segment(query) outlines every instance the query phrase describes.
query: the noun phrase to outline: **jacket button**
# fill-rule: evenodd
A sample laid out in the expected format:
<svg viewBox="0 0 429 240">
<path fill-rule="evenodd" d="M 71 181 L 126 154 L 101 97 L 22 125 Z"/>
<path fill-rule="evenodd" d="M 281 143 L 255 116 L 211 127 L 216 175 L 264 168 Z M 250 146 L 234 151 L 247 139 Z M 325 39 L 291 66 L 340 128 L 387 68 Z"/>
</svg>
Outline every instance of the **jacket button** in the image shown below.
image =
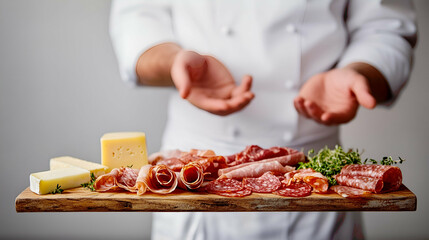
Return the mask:
<svg viewBox="0 0 429 240">
<path fill-rule="evenodd" d="M 290 24 L 286 25 L 286 31 L 289 33 L 297 33 L 297 29 L 295 25 L 293 24 Z"/>
<path fill-rule="evenodd" d="M 291 80 L 286 80 L 284 83 L 285 88 L 289 90 L 293 89 L 295 87 L 295 83 Z"/>
<path fill-rule="evenodd" d="M 233 33 L 233 31 L 231 27 L 227 26 L 222 26 L 220 30 L 223 35 L 227 36 L 231 36 Z"/>
</svg>

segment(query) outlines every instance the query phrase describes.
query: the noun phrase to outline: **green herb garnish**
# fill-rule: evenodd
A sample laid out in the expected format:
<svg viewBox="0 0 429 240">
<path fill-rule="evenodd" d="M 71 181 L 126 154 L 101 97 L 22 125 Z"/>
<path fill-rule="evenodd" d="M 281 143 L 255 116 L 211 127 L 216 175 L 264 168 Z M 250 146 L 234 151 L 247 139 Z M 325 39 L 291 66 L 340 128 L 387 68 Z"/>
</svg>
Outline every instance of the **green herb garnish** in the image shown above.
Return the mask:
<svg viewBox="0 0 429 240">
<path fill-rule="evenodd" d="M 91 173 L 91 178 L 90 182 L 81 184 L 82 187 L 90 189 L 91 191 L 95 191 L 94 185 L 96 178 L 94 174 L 95 173 Z"/>
<path fill-rule="evenodd" d="M 388 157 L 383 157 L 379 164 L 384 165 L 388 165 L 399 164 L 397 163 L 401 164 L 406 160 L 401 158 L 402 157 L 397 157 L 400 159 L 398 160 L 392 160 L 394 159 L 390 156 Z M 373 164 L 378 164 L 378 162 L 376 160 L 372 159 L 365 159 L 364 164 L 366 164 L 368 160 L 369 161 Z"/>
<path fill-rule="evenodd" d="M 49 193 L 53 194 L 57 194 L 55 193 L 63 194 L 61 193 L 65 190 L 64 189 L 63 190 L 59 184 L 57 184 L 56 189 L 53 191 Z"/>
<path fill-rule="evenodd" d="M 131 168 L 133 167 L 133 164 L 132 163 L 131 165 L 126 167 Z"/>
<path fill-rule="evenodd" d="M 310 150 L 308 153 L 308 162 L 300 162 L 298 169 L 312 168 L 314 170 L 321 173 L 328 178 L 330 186 L 338 184 L 333 176 L 340 173 L 343 166 L 351 164 L 361 164 L 361 160 L 360 153 L 357 151 L 349 150 L 348 152 L 344 152 L 341 146 L 336 145 L 335 149 L 331 150 L 326 146 L 322 149 L 316 154 L 314 154 L 314 150 Z"/>
</svg>

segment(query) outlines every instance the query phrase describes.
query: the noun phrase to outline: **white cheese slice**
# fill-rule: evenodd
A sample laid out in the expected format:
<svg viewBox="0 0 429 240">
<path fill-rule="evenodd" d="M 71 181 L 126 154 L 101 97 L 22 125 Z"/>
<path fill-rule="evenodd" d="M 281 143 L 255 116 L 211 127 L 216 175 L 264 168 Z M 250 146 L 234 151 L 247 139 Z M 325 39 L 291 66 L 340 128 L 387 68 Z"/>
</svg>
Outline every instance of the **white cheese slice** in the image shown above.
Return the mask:
<svg viewBox="0 0 429 240">
<path fill-rule="evenodd" d="M 68 156 L 61 156 L 63 157 L 52 158 L 50 161 L 50 170 L 52 170 L 71 167 L 77 167 L 85 169 L 93 173 L 96 178 L 101 175 L 105 174 L 108 168 L 109 167 L 96 163 L 87 161 L 72 157 Z"/>
<path fill-rule="evenodd" d="M 88 183 L 90 180 L 90 172 L 84 169 L 75 167 L 68 167 L 70 168 L 65 168 L 35 173 L 30 174 L 30 190 L 38 194 L 46 194 L 55 191 L 58 185 L 64 190 L 77 187 L 84 183 Z"/>
</svg>

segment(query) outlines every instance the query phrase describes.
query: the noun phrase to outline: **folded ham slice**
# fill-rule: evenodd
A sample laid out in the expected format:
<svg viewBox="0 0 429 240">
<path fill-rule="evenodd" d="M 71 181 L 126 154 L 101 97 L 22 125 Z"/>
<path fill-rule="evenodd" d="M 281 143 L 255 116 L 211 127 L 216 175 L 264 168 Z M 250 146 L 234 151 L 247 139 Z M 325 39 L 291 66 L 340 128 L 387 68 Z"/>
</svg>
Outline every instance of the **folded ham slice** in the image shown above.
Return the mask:
<svg viewBox="0 0 429 240">
<path fill-rule="evenodd" d="M 138 196 L 143 194 L 148 190 L 155 193 L 165 194 L 173 192 L 177 188 L 178 182 L 177 175 L 170 169 L 164 165 L 159 165 L 153 166 L 149 165 L 145 165 L 140 169 L 136 183 L 137 192 Z"/>
<path fill-rule="evenodd" d="M 278 175 L 282 174 L 281 175 L 294 170 L 296 168 L 289 166 L 284 166 L 277 161 L 271 161 L 267 162 L 254 162 L 233 170 L 225 173 L 218 177 L 221 178 L 230 178 L 235 179 L 250 178 L 254 178 L 262 176 L 263 174 L 267 172 L 271 172 Z"/>
<path fill-rule="evenodd" d="M 233 166 L 249 162 L 259 161 L 265 159 L 289 155 L 296 153 L 300 153 L 301 157 L 305 158 L 304 154 L 294 149 L 289 148 L 285 147 L 273 147 L 266 149 L 260 147 L 256 145 L 251 145 L 246 147 L 243 151 L 233 155 L 227 157 L 226 159 L 229 166 Z M 298 163 L 293 164 L 288 165 L 294 165 Z"/>
<path fill-rule="evenodd" d="M 244 163 L 226 168 L 219 169 L 218 174 L 220 176 L 229 172 L 240 168 L 249 165 L 257 163 L 263 163 L 276 161 L 280 163 L 283 166 L 290 165 L 288 166 L 293 166 L 297 164 L 299 162 L 301 162 L 305 160 L 305 155 L 301 153 L 303 152 L 298 152 L 292 154 L 283 156 L 266 159 L 255 162 L 250 162 Z"/>
</svg>

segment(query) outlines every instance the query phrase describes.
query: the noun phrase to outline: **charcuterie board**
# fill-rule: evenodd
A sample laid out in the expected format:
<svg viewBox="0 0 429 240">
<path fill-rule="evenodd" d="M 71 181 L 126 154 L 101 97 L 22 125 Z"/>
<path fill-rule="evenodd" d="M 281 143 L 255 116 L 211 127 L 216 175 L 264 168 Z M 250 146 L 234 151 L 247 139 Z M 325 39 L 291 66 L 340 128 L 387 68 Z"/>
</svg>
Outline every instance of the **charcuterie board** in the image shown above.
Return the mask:
<svg viewBox="0 0 429 240">
<path fill-rule="evenodd" d="M 309 196 L 301 198 L 285 197 L 269 194 L 263 194 L 253 193 L 249 196 L 238 198 L 220 196 L 203 192 L 190 192 L 179 190 L 167 195 L 148 193 L 141 196 L 130 192 L 93 192 L 81 187 L 67 190 L 60 194 L 37 195 L 28 188 L 18 195 L 15 202 L 16 212 L 104 212 L 117 211 L 171 212 L 190 211 L 223 212 L 228 211 L 323 211 L 415 211 L 417 206 L 417 198 L 408 188 L 402 185 L 399 190 L 393 192 L 380 194 L 370 194 L 362 198 L 344 198 L 334 193 L 322 194 L 313 193 Z"/>
</svg>

